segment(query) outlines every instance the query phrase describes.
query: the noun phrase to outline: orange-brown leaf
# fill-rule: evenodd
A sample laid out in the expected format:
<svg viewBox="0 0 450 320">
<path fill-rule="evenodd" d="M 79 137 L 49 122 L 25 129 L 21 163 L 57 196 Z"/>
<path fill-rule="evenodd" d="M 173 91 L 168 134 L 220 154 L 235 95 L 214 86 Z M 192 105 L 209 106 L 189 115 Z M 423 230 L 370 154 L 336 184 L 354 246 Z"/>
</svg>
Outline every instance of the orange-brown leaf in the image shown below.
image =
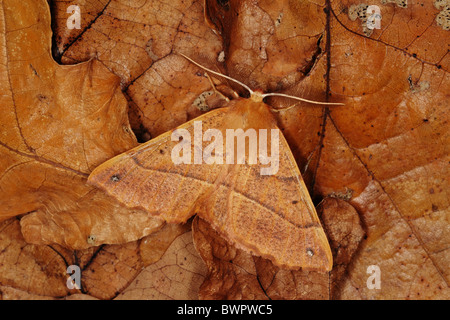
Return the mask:
<svg viewBox="0 0 450 320">
<path fill-rule="evenodd" d="M 22 232 L 27 241 L 38 244 L 49 243 L 58 243 L 68 247 L 80 249 L 104 243 L 122 243 L 140 238 L 159 228 L 162 222 L 148 217 L 145 212 L 128 210 L 112 199 L 85 183 L 88 175 L 95 166 L 114 155 L 136 145 L 136 140 L 129 126 L 126 111 L 126 102 L 119 88 L 119 79 L 96 60 L 72 66 L 61 66 L 55 63 L 51 56 L 51 41 L 50 12 L 46 1 L 3 1 L 0 10 L 5 19 L 0 21 L 0 30 L 3 50 L 0 56 L 1 125 L 0 151 L 0 220 L 19 215 L 24 215 L 21 220 Z"/>
</svg>

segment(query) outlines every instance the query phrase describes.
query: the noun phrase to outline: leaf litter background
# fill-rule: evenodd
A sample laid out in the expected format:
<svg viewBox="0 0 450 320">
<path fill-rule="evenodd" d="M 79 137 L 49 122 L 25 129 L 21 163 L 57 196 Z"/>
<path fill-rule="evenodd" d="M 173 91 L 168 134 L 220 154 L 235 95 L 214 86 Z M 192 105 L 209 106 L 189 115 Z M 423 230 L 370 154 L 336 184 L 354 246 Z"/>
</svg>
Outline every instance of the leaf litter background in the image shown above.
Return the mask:
<svg viewBox="0 0 450 320">
<path fill-rule="evenodd" d="M 2 1 L 1 5 L 0 124 L 0 294 L 3 299 L 200 299 L 449 299 L 449 144 L 448 121 L 449 63 L 448 2 L 444 1 L 384 1 L 366 1 L 382 8 L 382 29 L 368 33 L 357 1 L 207 1 L 207 21 L 204 17 L 204 1 L 55 1 Z M 289 93 L 311 99 L 343 101 L 345 107 L 321 108 L 301 104 L 276 115 L 307 183 L 332 247 L 335 264 L 331 273 L 280 270 L 267 261 L 227 245 L 205 222 L 196 218 L 185 226 L 163 225 L 139 210 L 128 209 L 85 183 L 90 171 L 105 160 L 138 144 L 147 140 L 203 113 L 192 102 L 211 87 L 201 70 L 175 54 L 181 52 L 254 88 Z M 82 268 L 82 289 L 66 289 L 66 267 L 76 263 Z M 82 29 L 66 29 L 67 7 L 73 3 L 81 7 Z M 381 270 L 381 290 L 369 290 L 366 285 L 368 265 L 378 265 Z M 288 106 L 292 101 L 270 99 L 273 106 Z M 213 108 L 217 99 L 207 100 Z"/>
</svg>

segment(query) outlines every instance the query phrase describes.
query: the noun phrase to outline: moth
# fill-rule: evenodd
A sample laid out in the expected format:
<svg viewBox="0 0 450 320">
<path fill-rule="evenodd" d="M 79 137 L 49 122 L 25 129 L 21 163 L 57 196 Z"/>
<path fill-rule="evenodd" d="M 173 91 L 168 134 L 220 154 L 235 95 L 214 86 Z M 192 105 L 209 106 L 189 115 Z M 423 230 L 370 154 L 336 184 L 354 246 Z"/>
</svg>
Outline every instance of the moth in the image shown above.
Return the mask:
<svg viewBox="0 0 450 320">
<path fill-rule="evenodd" d="M 250 92 L 250 98 L 238 98 L 230 100 L 225 107 L 210 111 L 178 127 L 109 160 L 94 169 L 87 181 L 104 190 L 127 206 L 143 208 L 151 214 L 164 220 L 168 223 L 184 223 L 195 214 L 208 222 L 215 230 L 236 247 L 271 260 L 274 264 L 283 268 L 330 271 L 332 267 L 332 255 L 328 241 L 295 160 L 284 137 L 278 128 L 270 106 L 263 102 L 264 97 L 278 95 L 313 103 L 317 102 L 276 93 L 265 93 L 252 90 L 243 83 L 204 67 L 186 56 L 182 56 L 211 74 L 223 77 L 240 84 Z M 243 133 L 249 144 L 230 143 L 227 134 L 231 131 Z M 270 158 L 277 163 L 267 170 Z M 260 148 L 252 148 L 251 141 L 258 143 Z M 237 155 L 234 159 L 229 154 Z"/>
</svg>

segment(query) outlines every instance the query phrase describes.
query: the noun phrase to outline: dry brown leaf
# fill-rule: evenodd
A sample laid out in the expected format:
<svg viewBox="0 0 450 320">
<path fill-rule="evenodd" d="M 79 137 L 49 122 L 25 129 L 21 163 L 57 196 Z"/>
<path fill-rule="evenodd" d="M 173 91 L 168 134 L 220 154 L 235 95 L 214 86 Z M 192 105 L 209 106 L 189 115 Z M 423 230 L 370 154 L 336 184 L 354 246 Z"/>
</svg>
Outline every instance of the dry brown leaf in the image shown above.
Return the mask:
<svg viewBox="0 0 450 320">
<path fill-rule="evenodd" d="M 2 299 L 55 299 L 66 298 L 80 293 L 84 293 L 83 297 L 111 298 L 120 290 L 124 284 L 128 284 L 136 275 L 136 266 L 139 266 L 139 256 L 135 242 L 125 246 L 107 246 L 94 248 L 79 252 L 65 249 L 59 246 L 37 245 L 26 243 L 20 231 L 19 220 L 12 218 L 1 223 L 0 230 L 0 288 Z M 66 284 L 69 276 L 66 269 L 70 265 L 78 265 L 81 269 L 81 290 L 73 289 L 69 290 Z M 91 271 L 96 268 L 96 275 Z M 115 268 L 116 272 L 111 272 Z"/>
<path fill-rule="evenodd" d="M 2 299 L 39 299 L 59 297 L 69 294 L 70 292 L 66 285 L 66 280 L 67 276 L 65 263 L 58 253 L 49 246 L 40 246 L 28 244 L 25 242 L 20 232 L 20 227 L 18 219 L 10 219 L 0 223 L 0 294 Z"/>
<path fill-rule="evenodd" d="M 134 241 L 123 245 L 111 245 L 99 247 L 94 250 L 86 250 L 77 256 L 77 263 L 81 269 L 81 278 L 82 292 L 100 299 L 109 299 L 113 298 L 123 291 L 140 272 L 143 266 L 142 260 L 140 259 L 139 248 L 139 242 Z"/>
<path fill-rule="evenodd" d="M 341 291 L 341 285 L 352 271 L 351 263 L 353 259 L 358 253 L 359 247 L 365 237 L 365 232 L 357 211 L 348 202 L 336 197 L 331 197 L 323 199 L 318 208 L 318 214 L 323 222 L 325 231 L 329 237 L 330 243 L 333 253 L 334 264 L 330 276 L 330 292 L 329 297 L 332 299 L 339 299 L 339 294 Z"/>
<path fill-rule="evenodd" d="M 2 116 L 0 122 L 2 129 L 0 139 L 0 205 L 0 221 L 13 216 L 27 214 L 21 220 L 22 231 L 27 241 L 38 244 L 58 243 L 68 247 L 79 249 L 104 243 L 122 243 L 141 238 L 161 226 L 161 221 L 152 219 L 143 211 L 127 209 L 109 197 L 85 184 L 86 177 L 95 166 L 114 155 L 137 144 L 129 126 L 126 114 L 126 102 L 120 90 L 118 78 L 110 73 L 96 60 L 74 66 L 59 66 L 51 59 L 51 45 L 50 13 L 46 1 L 3 1 L 0 9 L 5 17 L 0 23 L 4 51 L 0 58 L 2 62 L 0 67 Z"/>
<path fill-rule="evenodd" d="M 145 266 L 155 263 L 159 261 L 170 245 L 177 237 L 186 232 L 190 231 L 190 223 L 184 224 L 167 224 L 159 230 L 147 236 L 140 241 L 139 252 L 144 265 Z"/>
<path fill-rule="evenodd" d="M 193 249 L 192 238 L 186 226 L 165 226 L 155 234 L 165 237 L 156 250 L 150 246 L 160 240 L 153 235 L 141 240 L 121 245 L 106 245 L 79 251 L 72 251 L 56 245 L 55 246 L 27 244 L 21 235 L 19 221 L 13 218 L 0 223 L 0 298 L 5 300 L 58 299 L 78 300 L 83 299 L 133 299 L 146 298 L 197 299 L 197 292 L 206 272 L 204 264 Z M 69 275 L 66 268 L 71 265 L 80 266 L 81 289 L 68 289 L 67 282 Z M 165 287 L 159 285 L 166 282 Z"/>
<path fill-rule="evenodd" d="M 206 275 L 206 269 L 194 247 L 192 240 L 192 233 L 185 231 L 174 240 L 163 255 L 160 260 L 146 267 L 136 278 L 116 299 L 125 299 L 127 300 L 134 299 L 183 300 L 198 300 L 198 290 Z"/>
<path fill-rule="evenodd" d="M 131 2 L 113 0 L 96 3 L 79 3 L 81 11 L 87 13 L 81 15 L 82 21 L 82 31 L 68 32 L 66 25 L 68 4 L 64 1 L 54 1 L 56 40 L 59 49 L 57 55 L 64 64 L 85 61 L 95 56 L 116 74 L 120 76 L 123 89 L 130 100 L 130 123 L 138 138 L 145 141 L 181 124 L 193 116 L 200 115 L 199 111 L 191 105 L 194 99 L 203 92 L 210 89 L 209 83 L 202 73 L 197 74 L 180 69 L 178 64 L 174 63 L 172 52 L 183 52 L 190 55 L 195 52 L 214 62 L 221 48 L 220 40 L 204 23 L 203 0 L 175 1 L 159 0 L 146 2 L 138 5 Z M 172 94 L 176 88 L 176 95 Z"/>
<path fill-rule="evenodd" d="M 325 19 L 313 19 L 312 17 L 321 16 L 322 4 L 305 1 L 245 1 L 233 0 L 231 1 L 207 1 L 207 18 L 216 32 L 222 35 L 225 51 L 225 62 L 227 74 L 245 83 L 254 89 L 258 88 L 266 92 L 279 91 L 297 85 L 300 80 L 310 72 L 321 50 L 318 44 L 323 37 Z"/>
<path fill-rule="evenodd" d="M 208 276 L 201 286 L 199 294 L 199 299 L 268 299 L 256 278 L 256 271 L 251 254 L 232 246 L 215 231 L 211 228 L 209 224 L 196 216 L 193 222 L 193 229 L 194 245 L 208 268 Z"/>
<path fill-rule="evenodd" d="M 345 283 L 340 297 L 344 299 L 360 298 L 395 299 L 444 299 L 449 297 L 449 267 L 450 216 L 448 196 L 449 184 L 449 136 L 448 132 L 449 68 L 448 50 L 439 43 L 449 35 L 436 24 L 434 18 L 437 12 L 430 2 L 409 4 L 407 8 L 397 9 L 392 5 L 381 6 L 384 24 L 382 29 L 374 31 L 370 38 L 362 36 L 358 26 L 345 15 L 345 9 L 357 1 L 347 1 L 339 5 L 333 5 L 330 91 L 345 98 L 347 107 L 332 110 L 327 122 L 325 141 L 315 187 L 320 193 L 345 192 L 345 187 L 354 190 L 350 202 L 356 207 L 364 223 L 368 238 L 361 244 L 358 255 L 352 262 L 352 271 Z M 381 290 L 371 290 L 366 287 L 367 269 L 371 265 L 377 265 L 381 272 Z"/>
</svg>

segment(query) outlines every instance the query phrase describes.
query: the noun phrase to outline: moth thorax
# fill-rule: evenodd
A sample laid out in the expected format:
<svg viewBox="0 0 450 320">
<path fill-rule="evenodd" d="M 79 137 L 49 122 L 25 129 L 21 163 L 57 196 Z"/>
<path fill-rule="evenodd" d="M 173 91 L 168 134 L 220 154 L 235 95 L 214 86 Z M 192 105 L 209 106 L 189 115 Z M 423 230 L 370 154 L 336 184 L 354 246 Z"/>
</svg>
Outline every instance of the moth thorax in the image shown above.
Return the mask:
<svg viewBox="0 0 450 320">
<path fill-rule="evenodd" d="M 251 93 L 250 99 L 255 102 L 262 102 L 263 98 L 263 93 L 261 91 L 257 90 L 252 92 Z"/>
</svg>

